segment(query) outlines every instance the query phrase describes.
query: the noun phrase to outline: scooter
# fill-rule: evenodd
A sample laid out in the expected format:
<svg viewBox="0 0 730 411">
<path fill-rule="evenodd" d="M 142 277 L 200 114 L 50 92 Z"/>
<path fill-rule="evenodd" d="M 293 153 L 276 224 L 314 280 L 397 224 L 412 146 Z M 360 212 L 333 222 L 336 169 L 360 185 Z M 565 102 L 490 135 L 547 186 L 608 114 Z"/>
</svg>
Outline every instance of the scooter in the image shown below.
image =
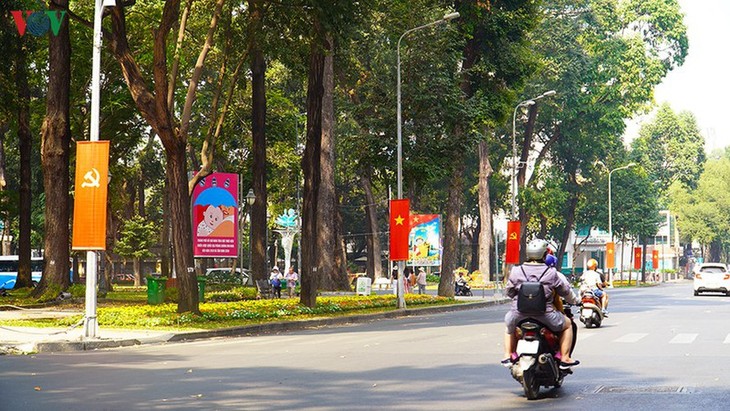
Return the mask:
<svg viewBox="0 0 730 411">
<path fill-rule="evenodd" d="M 573 373 L 570 368 L 564 369 L 560 368 L 560 351 L 559 336 L 551 331 L 548 327 L 538 321 L 528 317 L 518 323 L 518 339 L 516 351 L 517 359 L 511 367 L 511 373 L 514 379 L 522 384 L 527 400 L 537 399 L 540 387 L 552 387 L 559 388 L 562 384 L 565 376 Z M 577 327 L 573 321 L 570 307 L 566 305 L 565 313 L 570 318 L 574 336 L 571 349 L 571 354 L 576 343 Z"/>
<path fill-rule="evenodd" d="M 581 300 L 580 321 L 584 323 L 586 328 L 596 327 L 596 328 L 600 327 L 604 318 L 600 300 L 595 296 L 593 292 L 589 290 L 586 290 L 581 293 Z"/>
</svg>

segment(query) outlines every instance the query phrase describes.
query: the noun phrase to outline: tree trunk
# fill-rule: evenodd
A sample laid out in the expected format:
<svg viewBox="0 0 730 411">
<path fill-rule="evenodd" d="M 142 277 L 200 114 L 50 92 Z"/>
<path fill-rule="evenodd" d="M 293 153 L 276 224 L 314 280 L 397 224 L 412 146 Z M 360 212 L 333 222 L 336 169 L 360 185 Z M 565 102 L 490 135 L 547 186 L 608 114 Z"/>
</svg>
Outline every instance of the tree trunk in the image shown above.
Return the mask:
<svg viewBox="0 0 730 411">
<path fill-rule="evenodd" d="M 175 251 L 174 265 L 177 276 L 177 284 L 179 292 L 178 313 L 188 312 L 199 313 L 198 287 L 193 257 L 190 200 L 187 182 L 186 157 L 185 142 L 179 141 L 174 151 L 168 150 L 166 173 L 166 178 L 169 183 L 170 197 L 170 212 L 172 228 L 172 240 Z"/>
<path fill-rule="evenodd" d="M 455 284 L 454 271 L 457 267 L 459 238 L 459 221 L 463 187 L 463 180 L 464 166 L 463 161 L 456 160 L 452 176 L 448 190 L 448 196 L 446 208 L 446 216 L 444 228 L 442 268 L 438 291 L 438 296 L 453 297 L 455 290 Z"/>
<path fill-rule="evenodd" d="M 315 307 L 320 273 L 317 265 L 319 261 L 317 248 L 319 233 L 317 214 L 321 173 L 322 106 L 324 90 L 323 81 L 325 59 L 319 22 L 315 21 L 315 34 L 311 44 L 307 97 L 307 127 L 306 144 L 302 164 L 302 168 L 304 175 L 302 225 L 302 265 L 300 302 L 309 307 Z"/>
<path fill-rule="evenodd" d="M 19 259 L 18 272 L 15 288 L 32 287 L 31 263 L 31 180 L 32 134 L 30 128 L 30 90 L 28 84 L 26 56 L 26 51 L 21 40 L 18 44 L 15 75 L 16 85 L 18 89 L 18 134 L 20 159 L 19 214 L 18 259 Z"/>
<path fill-rule="evenodd" d="M 69 220 L 69 152 L 70 138 L 69 111 L 70 76 L 70 58 L 71 52 L 68 19 L 64 19 L 57 35 L 49 35 L 49 57 L 48 88 L 46 106 L 46 112 L 41 133 L 41 158 L 45 196 L 45 265 L 42 279 L 31 295 L 37 298 L 44 294 L 48 286 L 56 286 L 65 291 L 70 286 L 69 269 L 69 241 L 70 237 Z M 50 4 L 50 10 L 68 10 L 68 0 L 59 0 Z"/>
<path fill-rule="evenodd" d="M 479 216 L 480 226 L 478 243 L 479 251 L 478 255 L 479 257 L 479 270 L 485 278 L 489 278 L 490 266 L 491 268 L 490 254 L 492 247 L 493 231 L 491 202 L 489 188 L 489 180 L 493 171 L 489 159 L 489 149 L 487 141 L 480 141 L 478 146 L 479 154 L 479 171 L 478 192 Z"/>
<path fill-rule="evenodd" d="M 133 257 L 133 264 L 134 282 L 134 286 L 137 287 L 141 286 L 142 284 L 141 268 L 140 257 Z"/>
<path fill-rule="evenodd" d="M 325 52 L 323 75 L 322 126 L 320 167 L 321 181 L 318 193 L 318 206 L 317 213 L 319 233 L 317 239 L 319 252 L 320 282 L 320 289 L 327 290 L 345 290 L 349 291 L 350 287 L 346 272 L 339 271 L 336 261 L 335 251 L 339 237 L 336 224 L 337 204 L 335 174 L 335 129 L 334 96 L 333 43 L 331 36 L 327 35 L 324 42 Z"/>
<path fill-rule="evenodd" d="M 718 239 L 714 239 L 710 244 L 709 251 L 710 257 L 709 261 L 724 261 L 721 259 L 722 249 L 722 241 Z"/>
<path fill-rule="evenodd" d="M 265 60 L 258 40 L 263 18 L 263 3 L 259 0 L 250 0 L 249 33 L 251 43 L 250 47 L 252 86 L 252 122 L 253 188 L 256 199 L 251 207 L 252 265 L 251 269 L 254 280 L 263 280 L 268 278 L 268 271 L 266 251 L 267 225 L 266 146 L 266 115 L 267 105 L 265 91 Z"/>
<path fill-rule="evenodd" d="M 367 264 L 366 268 L 368 276 L 374 280 L 383 276 L 381 254 L 382 256 L 381 245 L 379 235 L 379 228 L 377 218 L 377 212 L 376 201 L 372 192 L 372 183 L 370 171 L 362 171 L 360 178 L 365 195 L 366 205 L 365 209 L 366 213 L 366 227 L 367 233 L 366 237 L 367 249 Z"/>
<path fill-rule="evenodd" d="M 556 257 L 560 264 L 563 260 L 563 256 L 565 252 L 575 220 L 575 214 L 578 202 L 578 194 L 572 191 L 566 208 L 565 216 L 565 221 L 562 238 L 560 242 Z"/>
</svg>

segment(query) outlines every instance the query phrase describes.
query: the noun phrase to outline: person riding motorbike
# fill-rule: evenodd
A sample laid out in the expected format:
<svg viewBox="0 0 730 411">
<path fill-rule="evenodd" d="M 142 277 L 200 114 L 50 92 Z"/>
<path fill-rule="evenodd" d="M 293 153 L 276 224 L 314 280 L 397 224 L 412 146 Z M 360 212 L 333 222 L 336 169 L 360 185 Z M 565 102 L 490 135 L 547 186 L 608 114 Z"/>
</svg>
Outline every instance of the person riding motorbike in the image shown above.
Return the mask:
<svg viewBox="0 0 730 411">
<path fill-rule="evenodd" d="M 580 301 L 573 291 L 565 276 L 561 275 L 554 267 L 545 264 L 545 259 L 548 254 L 548 242 L 542 239 L 534 239 L 526 245 L 526 262 L 521 265 L 514 266 L 510 273 L 505 291 L 512 300 L 511 307 L 505 316 L 506 331 L 504 344 L 505 358 L 500 362 L 508 368 L 516 358 L 512 355 L 516 352 L 517 339 L 515 332 L 517 323 L 526 318 L 532 318 L 544 324 L 559 336 L 560 346 L 560 368 L 567 368 L 578 365 L 580 362 L 571 358 L 570 353 L 574 337 L 570 319 L 562 311 L 558 311 L 554 302 L 555 293 L 563 298 L 569 303 L 578 305 Z M 518 292 L 521 286 L 529 278 L 538 278 L 544 289 L 546 300 L 545 312 L 539 315 L 522 313 L 517 308 Z"/>
<path fill-rule="evenodd" d="M 605 317 L 608 315 L 607 307 L 608 305 L 608 295 L 604 289 L 605 284 L 600 274 L 596 271 L 598 264 L 597 260 L 593 259 L 589 259 L 586 265 L 587 270 L 582 275 L 580 281 L 580 292 L 582 293 L 587 290 L 592 291 L 596 297 L 600 299 L 601 303 L 601 308 Z"/>
<path fill-rule="evenodd" d="M 465 290 L 464 290 L 468 283 L 467 279 L 464 277 L 463 272 L 459 272 L 457 277 L 455 281 L 455 294 L 458 295 L 464 295 Z"/>
</svg>

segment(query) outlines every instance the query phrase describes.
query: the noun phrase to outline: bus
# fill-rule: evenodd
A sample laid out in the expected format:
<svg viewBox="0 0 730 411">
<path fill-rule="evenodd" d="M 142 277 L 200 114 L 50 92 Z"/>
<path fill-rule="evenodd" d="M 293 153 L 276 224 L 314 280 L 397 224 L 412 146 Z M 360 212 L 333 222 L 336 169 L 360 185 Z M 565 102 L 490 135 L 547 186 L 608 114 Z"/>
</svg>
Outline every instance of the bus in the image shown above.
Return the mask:
<svg viewBox="0 0 730 411">
<path fill-rule="evenodd" d="M 0 289 L 12 289 L 15 285 L 18 272 L 18 267 L 19 263 L 17 255 L 6 255 L 4 256 L 0 256 Z M 40 281 L 44 265 L 44 261 L 43 257 L 31 257 L 31 277 L 33 282 L 33 286 L 37 285 Z"/>
</svg>

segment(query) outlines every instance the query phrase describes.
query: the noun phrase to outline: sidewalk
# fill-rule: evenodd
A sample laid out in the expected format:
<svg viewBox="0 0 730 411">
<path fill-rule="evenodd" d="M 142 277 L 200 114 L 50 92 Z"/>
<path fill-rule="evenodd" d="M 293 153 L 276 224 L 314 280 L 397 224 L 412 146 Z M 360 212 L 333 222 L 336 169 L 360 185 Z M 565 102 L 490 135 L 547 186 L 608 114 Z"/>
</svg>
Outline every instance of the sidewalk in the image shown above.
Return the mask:
<svg viewBox="0 0 730 411">
<path fill-rule="evenodd" d="M 461 304 L 408 309 L 399 311 L 307 320 L 271 322 L 263 324 L 208 330 L 174 331 L 159 331 L 99 328 L 97 338 L 89 339 L 85 338 L 83 324 L 65 329 L 59 328 L 19 327 L 2 325 L 5 321 L 15 319 L 29 319 L 56 318 L 60 316 L 83 315 L 82 311 L 64 311 L 45 309 L 30 309 L 6 311 L 0 311 L 0 354 L 27 354 L 45 352 L 64 352 L 93 350 L 147 344 L 158 344 L 208 338 L 242 336 L 297 330 L 306 328 L 368 322 L 382 319 L 416 315 L 427 315 L 445 312 L 481 308 L 504 303 L 506 300 L 498 296 L 486 295 L 477 295 L 470 297 L 457 297 L 455 299 L 466 302 Z"/>
</svg>

